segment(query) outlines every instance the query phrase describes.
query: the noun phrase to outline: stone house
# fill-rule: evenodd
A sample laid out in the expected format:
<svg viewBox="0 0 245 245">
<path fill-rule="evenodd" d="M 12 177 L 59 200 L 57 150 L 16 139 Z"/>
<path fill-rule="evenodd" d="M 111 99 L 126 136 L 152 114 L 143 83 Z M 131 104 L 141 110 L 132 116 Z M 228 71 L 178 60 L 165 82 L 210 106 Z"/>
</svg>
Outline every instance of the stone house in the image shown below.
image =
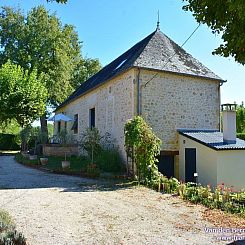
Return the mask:
<svg viewBox="0 0 245 245">
<path fill-rule="evenodd" d="M 179 152 L 178 135 L 177 128 L 208 129 L 218 130 L 220 126 L 220 87 L 224 81 L 179 46 L 158 29 L 152 33 L 117 58 L 85 82 L 58 107 L 55 113 L 63 113 L 72 118 L 74 118 L 74 122 L 68 122 L 67 125 L 56 123 L 55 128 L 56 134 L 59 129 L 65 126 L 74 140 L 78 139 L 87 127 L 97 127 L 103 136 L 107 131 L 115 140 L 115 144 L 119 146 L 120 153 L 125 157 L 124 142 L 124 126 L 127 120 L 132 118 L 135 115 L 142 115 L 151 126 L 156 134 L 163 142 L 159 165 L 159 169 L 169 176 L 173 175 L 178 176 Z"/>
</svg>

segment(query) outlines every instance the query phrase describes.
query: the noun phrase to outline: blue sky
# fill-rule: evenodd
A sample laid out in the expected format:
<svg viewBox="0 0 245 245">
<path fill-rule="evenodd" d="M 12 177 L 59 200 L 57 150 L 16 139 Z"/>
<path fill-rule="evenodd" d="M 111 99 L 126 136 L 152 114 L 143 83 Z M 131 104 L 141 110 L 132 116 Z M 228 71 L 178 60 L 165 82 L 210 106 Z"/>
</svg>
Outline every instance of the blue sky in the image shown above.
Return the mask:
<svg viewBox="0 0 245 245">
<path fill-rule="evenodd" d="M 57 16 L 65 23 L 74 25 L 83 44 L 82 52 L 84 56 L 95 58 L 99 58 L 103 66 L 107 64 L 156 29 L 157 11 L 160 10 L 160 21 L 161 31 L 167 35 L 177 43 L 181 45 L 197 26 L 195 20 L 190 13 L 186 13 L 182 9 L 183 4 L 182 0 L 113 0 L 89 0 L 68 0 L 68 4 L 64 5 L 53 3 L 47 3 L 46 0 L 0 0 L 1 6 L 6 5 L 19 7 L 26 12 L 32 8 L 39 5 L 43 5 L 52 12 L 56 12 Z M 221 103 L 235 102 L 239 103 L 245 100 L 245 67 L 237 63 L 231 58 L 225 58 L 211 55 L 214 48 L 218 46 L 221 41 L 220 37 L 213 34 L 206 26 L 202 25 L 191 39 L 187 43 L 183 48 L 191 54 L 218 75 L 228 82 L 222 86 L 221 93 Z"/>
</svg>

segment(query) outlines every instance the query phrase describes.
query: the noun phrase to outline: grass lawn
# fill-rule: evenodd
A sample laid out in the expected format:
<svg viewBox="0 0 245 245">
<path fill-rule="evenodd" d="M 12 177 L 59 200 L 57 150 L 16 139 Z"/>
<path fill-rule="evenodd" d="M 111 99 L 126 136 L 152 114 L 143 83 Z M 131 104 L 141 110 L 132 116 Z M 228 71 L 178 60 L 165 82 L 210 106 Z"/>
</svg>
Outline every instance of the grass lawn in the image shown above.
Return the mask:
<svg viewBox="0 0 245 245">
<path fill-rule="evenodd" d="M 70 171 L 80 171 L 84 169 L 87 165 L 89 162 L 90 161 L 84 158 L 78 157 L 72 156 L 74 157 L 67 157 L 66 160 L 69 161 L 70 161 Z M 48 163 L 45 167 L 52 170 L 62 170 L 61 162 L 65 160 L 64 157 L 50 157 L 52 156 L 48 157 Z"/>
<path fill-rule="evenodd" d="M 62 165 L 61 162 L 65 160 L 64 157 L 55 157 L 52 156 L 48 157 L 48 164 L 42 167 L 55 171 L 65 172 L 72 173 L 80 173 L 80 172 L 85 170 L 90 161 L 88 159 L 81 157 L 71 156 L 73 157 L 67 157 L 66 160 L 69 161 L 70 161 L 70 168 L 65 170 L 62 169 Z M 19 153 L 17 153 L 15 157 L 16 160 L 21 163 L 24 164 L 35 167 L 41 167 L 40 163 L 40 160 L 39 160 L 41 156 L 39 156 L 37 160 L 31 160 L 27 158 L 26 158 Z"/>
</svg>

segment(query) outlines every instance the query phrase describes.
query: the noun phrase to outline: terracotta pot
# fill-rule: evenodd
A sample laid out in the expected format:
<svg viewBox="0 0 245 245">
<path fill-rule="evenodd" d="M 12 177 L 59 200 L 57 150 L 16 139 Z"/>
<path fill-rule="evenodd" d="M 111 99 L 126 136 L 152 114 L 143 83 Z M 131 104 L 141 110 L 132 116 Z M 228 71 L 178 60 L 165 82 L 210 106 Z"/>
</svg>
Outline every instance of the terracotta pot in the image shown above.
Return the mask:
<svg viewBox="0 0 245 245">
<path fill-rule="evenodd" d="M 37 160 L 37 155 L 29 155 L 29 159 L 32 160 Z"/>
<path fill-rule="evenodd" d="M 62 167 L 63 169 L 70 168 L 70 161 L 62 161 Z"/>
<path fill-rule="evenodd" d="M 40 158 L 40 161 L 41 165 L 46 165 L 48 162 L 48 158 Z"/>
</svg>

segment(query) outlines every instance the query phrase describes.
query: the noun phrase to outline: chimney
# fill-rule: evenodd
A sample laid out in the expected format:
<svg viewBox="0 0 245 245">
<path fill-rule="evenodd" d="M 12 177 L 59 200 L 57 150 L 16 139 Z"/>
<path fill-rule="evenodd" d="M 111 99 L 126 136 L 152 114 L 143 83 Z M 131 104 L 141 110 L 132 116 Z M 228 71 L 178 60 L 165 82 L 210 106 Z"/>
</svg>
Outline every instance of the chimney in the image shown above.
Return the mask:
<svg viewBox="0 0 245 245">
<path fill-rule="evenodd" d="M 222 110 L 223 124 L 223 140 L 225 143 L 234 144 L 236 143 L 236 104 L 224 104 L 222 105 L 221 106 Z"/>
</svg>

